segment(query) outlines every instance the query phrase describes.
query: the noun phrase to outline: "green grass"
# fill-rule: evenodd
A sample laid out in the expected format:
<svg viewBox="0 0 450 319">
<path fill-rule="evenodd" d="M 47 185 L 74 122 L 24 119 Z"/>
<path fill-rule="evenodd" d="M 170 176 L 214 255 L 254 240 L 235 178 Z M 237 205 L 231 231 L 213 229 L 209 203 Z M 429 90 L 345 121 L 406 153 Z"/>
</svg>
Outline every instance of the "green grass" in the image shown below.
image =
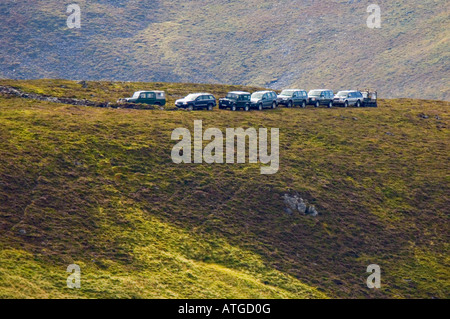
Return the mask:
<svg viewBox="0 0 450 319">
<path fill-rule="evenodd" d="M 137 210 L 123 212 L 119 217 L 124 219 L 117 225 L 117 219 L 110 219 L 100 208 L 99 216 L 104 217 L 99 235 L 94 239 L 113 246 L 118 252 L 111 256 L 104 256 L 100 250 L 94 254 L 74 256 L 63 252 L 59 253 L 45 249 L 40 253 L 32 254 L 25 249 L 3 248 L 0 254 L 1 265 L 0 270 L 0 297 L 5 298 L 199 298 L 326 298 L 324 294 L 285 274 L 265 266 L 258 256 L 229 245 L 222 239 L 195 236 L 161 222 Z M 74 262 L 81 267 L 81 289 L 67 289 L 66 284 L 67 276 L 66 267 Z M 126 223 L 127 227 L 123 227 L 120 223 Z M 129 260 L 123 260 L 126 254 Z"/>
<path fill-rule="evenodd" d="M 0 96 L 0 297 L 103 297 L 294 298 L 316 297 L 399 298 L 448 298 L 448 197 L 450 181 L 448 177 L 448 102 L 403 99 L 381 101 L 378 108 L 333 108 L 281 109 L 259 112 L 142 110 L 89 108 Z M 280 172 L 270 176 L 260 175 L 259 165 L 174 165 L 169 154 L 175 142 L 170 140 L 171 131 L 178 127 L 193 128 L 193 121 L 203 119 L 203 127 L 275 127 L 280 128 Z M 86 97 L 92 94 L 101 101 L 128 95 L 138 88 L 163 89 L 169 94 L 169 109 L 174 99 L 193 91 L 209 91 L 220 98 L 230 86 L 189 84 L 89 82 L 85 91 L 75 82 L 58 80 L 0 81 L 30 91 L 61 96 Z M 281 195 L 296 192 L 318 208 L 319 216 L 286 215 Z M 75 262 L 82 266 L 82 290 L 70 290 L 65 287 L 66 266 Z M 366 287 L 366 267 L 374 262 L 382 268 L 382 289 L 374 291 Z"/>
</svg>

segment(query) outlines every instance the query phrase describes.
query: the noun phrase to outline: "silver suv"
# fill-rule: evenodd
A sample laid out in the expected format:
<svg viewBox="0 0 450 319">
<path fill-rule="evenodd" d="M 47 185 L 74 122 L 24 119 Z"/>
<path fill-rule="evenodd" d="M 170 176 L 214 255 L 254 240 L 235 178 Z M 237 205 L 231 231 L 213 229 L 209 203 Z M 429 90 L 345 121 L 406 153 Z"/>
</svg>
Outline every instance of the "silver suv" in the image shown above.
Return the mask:
<svg viewBox="0 0 450 319">
<path fill-rule="evenodd" d="M 340 91 L 334 96 L 333 103 L 335 105 L 340 105 L 345 107 L 352 106 L 361 107 L 363 104 L 364 98 L 361 92 L 359 91 L 353 90 L 350 90 L 346 91 Z"/>
</svg>

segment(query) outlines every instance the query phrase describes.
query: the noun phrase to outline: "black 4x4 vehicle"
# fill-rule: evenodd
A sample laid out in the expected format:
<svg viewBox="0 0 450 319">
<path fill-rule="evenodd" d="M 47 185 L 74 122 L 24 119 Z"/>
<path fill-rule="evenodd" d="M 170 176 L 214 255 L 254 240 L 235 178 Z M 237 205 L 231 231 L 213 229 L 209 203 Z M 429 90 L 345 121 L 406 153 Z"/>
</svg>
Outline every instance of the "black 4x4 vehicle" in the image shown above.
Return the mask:
<svg viewBox="0 0 450 319">
<path fill-rule="evenodd" d="M 284 105 L 288 107 L 292 107 L 298 105 L 305 109 L 307 103 L 308 97 L 307 92 L 304 90 L 292 89 L 286 89 L 281 92 L 278 96 L 277 100 L 278 104 Z"/>
<path fill-rule="evenodd" d="M 259 92 L 254 92 L 251 96 L 251 102 L 250 107 L 255 108 L 261 110 L 264 108 L 275 108 L 278 106 L 277 99 L 277 94 L 273 91 L 257 91 Z"/>
<path fill-rule="evenodd" d="M 186 97 L 182 99 L 176 100 L 175 105 L 175 106 L 179 108 L 183 108 L 191 110 L 198 109 L 204 109 L 213 110 L 213 107 L 216 106 L 216 101 L 215 97 L 211 94 L 207 93 L 193 93 L 186 96 Z"/>
<path fill-rule="evenodd" d="M 134 92 L 133 96 L 129 98 L 123 98 L 118 100 L 117 102 L 120 103 L 140 103 L 147 104 L 164 106 L 166 103 L 165 91 L 138 91 Z"/>
<path fill-rule="evenodd" d="M 308 104 L 311 105 L 315 105 L 313 106 L 318 107 L 321 105 L 327 105 L 330 109 L 333 105 L 333 102 L 334 94 L 332 90 L 325 89 L 322 89 L 318 90 L 312 90 L 308 92 Z"/>
<path fill-rule="evenodd" d="M 250 100 L 251 94 L 247 92 L 237 91 L 232 91 L 234 92 L 229 92 L 225 98 L 223 98 L 219 99 L 219 109 L 224 109 L 229 108 L 233 111 L 235 111 L 240 108 L 245 109 L 243 110 L 248 111 L 250 106 Z"/>
</svg>

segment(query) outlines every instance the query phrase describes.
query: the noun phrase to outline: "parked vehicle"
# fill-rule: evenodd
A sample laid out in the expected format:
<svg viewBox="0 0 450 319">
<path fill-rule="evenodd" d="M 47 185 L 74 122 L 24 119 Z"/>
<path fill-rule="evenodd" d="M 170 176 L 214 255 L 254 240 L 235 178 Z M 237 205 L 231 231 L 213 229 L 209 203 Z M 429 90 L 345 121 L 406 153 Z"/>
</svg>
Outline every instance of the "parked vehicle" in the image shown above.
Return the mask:
<svg viewBox="0 0 450 319">
<path fill-rule="evenodd" d="M 273 91 L 256 91 L 258 92 L 254 92 L 251 96 L 250 107 L 253 108 L 258 108 L 256 109 L 261 110 L 264 108 L 270 108 L 274 109 L 278 106 L 277 99 L 277 94 Z"/>
<path fill-rule="evenodd" d="M 163 91 L 136 91 L 138 92 L 134 92 L 133 96 L 129 98 L 123 98 L 118 100 L 117 102 L 120 103 L 138 103 L 155 105 L 164 106 L 166 103 L 166 99 L 165 92 Z"/>
<path fill-rule="evenodd" d="M 213 107 L 217 106 L 216 105 L 216 101 L 215 97 L 211 94 L 207 93 L 193 93 L 186 96 L 186 97 L 182 99 L 176 100 L 175 105 L 175 106 L 179 108 L 183 108 L 191 110 L 200 109 L 204 109 L 213 110 Z"/>
<path fill-rule="evenodd" d="M 335 105 L 340 105 L 345 107 L 352 106 L 361 107 L 363 104 L 363 95 L 360 91 L 352 90 L 348 90 L 346 91 L 340 91 L 334 96 L 333 103 Z"/>
<path fill-rule="evenodd" d="M 233 111 L 235 111 L 241 108 L 245 110 L 245 111 L 249 111 L 250 105 L 251 95 L 249 92 L 235 91 L 231 91 L 233 92 L 228 92 L 227 96 L 224 98 L 219 99 L 219 109 L 225 109 L 229 108 Z"/>
<path fill-rule="evenodd" d="M 277 103 L 280 105 L 284 105 L 290 108 L 290 107 L 297 106 L 301 106 L 302 108 L 306 107 L 308 96 L 307 92 L 305 90 L 293 89 L 285 89 L 278 95 L 277 99 Z"/>
<path fill-rule="evenodd" d="M 308 92 L 308 104 L 313 106 L 318 107 L 321 105 L 327 105 L 330 109 L 333 105 L 333 102 L 334 94 L 332 90 L 324 89 L 321 89 L 317 90 L 312 90 Z"/>
<path fill-rule="evenodd" d="M 377 107 L 377 91 L 372 90 L 368 89 L 366 89 L 361 92 L 363 96 L 363 106 L 368 107 Z"/>
</svg>

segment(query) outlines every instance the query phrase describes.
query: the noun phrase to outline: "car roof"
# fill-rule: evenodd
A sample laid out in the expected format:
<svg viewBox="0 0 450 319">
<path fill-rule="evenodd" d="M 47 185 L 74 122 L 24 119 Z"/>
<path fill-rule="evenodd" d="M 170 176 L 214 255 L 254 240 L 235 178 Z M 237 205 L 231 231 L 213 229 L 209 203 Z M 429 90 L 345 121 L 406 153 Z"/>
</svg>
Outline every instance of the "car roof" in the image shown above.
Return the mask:
<svg viewBox="0 0 450 319">
<path fill-rule="evenodd" d="M 307 90 L 301 89 L 284 89 L 281 91 L 305 91 Z"/>
<path fill-rule="evenodd" d="M 270 90 L 266 90 L 264 91 L 257 91 L 252 93 L 262 93 L 275 92 Z"/>
<path fill-rule="evenodd" d="M 342 90 L 344 91 L 340 91 L 337 93 L 342 92 L 350 93 L 353 92 L 360 92 L 356 90 Z"/>
<path fill-rule="evenodd" d="M 140 93 L 138 94 L 142 93 L 153 92 L 160 93 L 164 93 L 164 91 L 154 90 L 143 90 L 141 91 L 137 91 L 134 93 Z"/>
<path fill-rule="evenodd" d="M 249 92 L 239 91 L 231 91 L 227 93 L 238 94 L 251 94 Z"/>
<path fill-rule="evenodd" d="M 312 91 L 333 91 L 329 89 L 311 89 L 313 90 L 309 90 Z"/>
</svg>

